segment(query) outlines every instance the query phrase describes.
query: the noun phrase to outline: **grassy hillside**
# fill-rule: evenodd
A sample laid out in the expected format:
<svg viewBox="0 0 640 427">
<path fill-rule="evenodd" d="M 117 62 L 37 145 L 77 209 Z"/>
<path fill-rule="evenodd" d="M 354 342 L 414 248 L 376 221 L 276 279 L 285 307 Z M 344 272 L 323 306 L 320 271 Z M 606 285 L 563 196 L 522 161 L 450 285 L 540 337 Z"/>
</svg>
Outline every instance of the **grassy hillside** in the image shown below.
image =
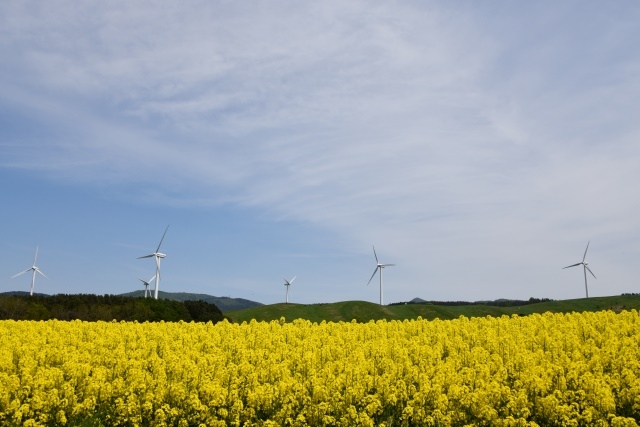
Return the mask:
<svg viewBox="0 0 640 427">
<path fill-rule="evenodd" d="M 255 319 L 259 321 L 267 321 L 276 320 L 283 316 L 288 321 L 300 318 L 315 322 L 328 321 L 350 321 L 354 319 L 360 322 L 383 319 L 414 319 L 419 316 L 431 320 L 437 318 L 444 320 L 457 318 L 463 315 L 467 317 L 508 315 L 515 314 L 526 315 L 534 313 L 553 312 L 574 312 L 609 310 L 617 311 L 635 309 L 640 309 L 640 295 L 635 295 L 615 296 L 545 302 L 514 307 L 498 307 L 481 305 L 447 306 L 428 304 L 413 304 L 385 306 L 363 301 L 350 301 L 326 304 L 314 304 L 310 305 L 285 303 L 267 305 L 241 310 L 225 312 L 225 315 L 237 322 L 248 321 Z"/>
</svg>

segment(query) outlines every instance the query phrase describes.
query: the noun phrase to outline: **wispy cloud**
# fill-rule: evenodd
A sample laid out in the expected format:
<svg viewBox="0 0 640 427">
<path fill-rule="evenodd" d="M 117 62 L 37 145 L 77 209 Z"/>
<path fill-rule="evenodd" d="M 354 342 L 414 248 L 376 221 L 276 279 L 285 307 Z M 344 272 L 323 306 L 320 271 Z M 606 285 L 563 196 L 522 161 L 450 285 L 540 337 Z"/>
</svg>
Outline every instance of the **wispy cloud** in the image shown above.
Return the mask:
<svg viewBox="0 0 640 427">
<path fill-rule="evenodd" d="M 1 166 L 29 168 L 72 180 L 102 185 L 139 185 L 134 194 L 169 204 L 232 204 L 265 210 L 276 219 L 290 219 L 329 228 L 347 237 L 354 247 L 382 240 L 396 257 L 427 265 L 425 254 L 445 268 L 450 279 L 465 284 L 471 273 L 461 272 L 460 262 L 485 275 L 495 260 L 518 261 L 513 248 L 553 245 L 549 240 L 582 241 L 588 235 L 640 231 L 634 213 L 638 211 L 639 120 L 635 105 L 640 94 L 640 56 L 636 52 L 638 8 L 633 5 L 504 5 L 496 3 L 458 6 L 431 3 L 331 2 L 304 4 L 287 1 L 247 4 L 228 2 L 145 3 L 116 2 L 87 6 L 63 2 L 10 2 L 0 5 L 3 67 L 0 85 L 2 107 L 48 131 L 48 136 L 17 132 L 1 136 L 11 144 Z"/>
</svg>

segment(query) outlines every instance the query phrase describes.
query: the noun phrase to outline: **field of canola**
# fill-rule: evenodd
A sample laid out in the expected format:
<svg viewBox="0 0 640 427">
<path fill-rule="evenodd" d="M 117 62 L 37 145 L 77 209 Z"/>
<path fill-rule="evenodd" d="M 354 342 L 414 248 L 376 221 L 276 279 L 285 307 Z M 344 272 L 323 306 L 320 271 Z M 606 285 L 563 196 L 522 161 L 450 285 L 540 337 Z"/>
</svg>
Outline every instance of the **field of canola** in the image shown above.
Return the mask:
<svg viewBox="0 0 640 427">
<path fill-rule="evenodd" d="M 163 323 L 69 322 L 0 322 L 0 426 L 79 425 L 90 420 L 104 426 L 247 426 L 251 425 L 370 426 L 465 426 L 636 426 L 640 418 L 640 315 L 636 311 L 617 313 L 610 312 L 532 315 L 527 317 L 461 318 L 450 321 L 391 321 L 311 324 L 307 321 L 230 324 Z"/>
</svg>

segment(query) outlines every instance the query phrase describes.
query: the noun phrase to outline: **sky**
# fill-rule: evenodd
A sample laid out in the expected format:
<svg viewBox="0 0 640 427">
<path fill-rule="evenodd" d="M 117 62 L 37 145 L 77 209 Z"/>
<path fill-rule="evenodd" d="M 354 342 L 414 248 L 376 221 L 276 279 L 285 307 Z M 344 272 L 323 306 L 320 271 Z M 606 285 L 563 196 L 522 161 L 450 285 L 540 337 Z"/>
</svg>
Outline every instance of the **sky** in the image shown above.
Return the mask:
<svg viewBox="0 0 640 427">
<path fill-rule="evenodd" d="M 636 1 L 331 1 L 122 1 L 98 2 L 6 0 L 0 8 L 0 291 L 29 290 L 30 275 L 11 276 L 31 266 L 38 246 L 37 265 L 48 278 L 37 277 L 35 292 L 117 294 L 138 290 L 155 273 L 154 259 L 136 259 L 155 251 L 164 231 L 161 290 L 245 298 L 267 304 L 285 301 L 284 279 L 297 276 L 290 289 L 289 301 L 306 304 L 354 300 L 379 302 L 378 276 L 366 285 L 376 266 L 373 245 L 381 262 L 397 264 L 384 269 L 384 303 L 424 300 L 557 299 L 584 298 L 583 268 L 562 269 L 581 260 L 588 242 L 587 262 L 597 278 L 588 280 L 590 297 L 640 292 L 637 267 L 640 244 L 640 4 Z"/>
</svg>

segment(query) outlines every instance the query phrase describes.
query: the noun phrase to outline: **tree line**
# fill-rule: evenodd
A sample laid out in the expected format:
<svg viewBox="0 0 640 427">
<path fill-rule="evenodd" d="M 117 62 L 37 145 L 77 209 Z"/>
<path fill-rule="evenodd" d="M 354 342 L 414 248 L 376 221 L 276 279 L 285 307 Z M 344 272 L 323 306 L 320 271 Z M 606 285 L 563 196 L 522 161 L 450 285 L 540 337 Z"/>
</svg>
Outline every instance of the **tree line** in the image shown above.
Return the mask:
<svg viewBox="0 0 640 427">
<path fill-rule="evenodd" d="M 177 301 L 147 298 L 136 298 L 113 295 L 71 294 L 59 294 L 51 296 L 38 296 L 18 295 L 0 296 L 0 320 L 33 320 L 40 321 L 56 319 L 62 320 L 105 321 L 126 321 L 151 322 L 166 321 L 175 322 L 180 321 L 211 322 L 215 323 L 226 318 L 216 305 L 201 301 Z"/>
</svg>

